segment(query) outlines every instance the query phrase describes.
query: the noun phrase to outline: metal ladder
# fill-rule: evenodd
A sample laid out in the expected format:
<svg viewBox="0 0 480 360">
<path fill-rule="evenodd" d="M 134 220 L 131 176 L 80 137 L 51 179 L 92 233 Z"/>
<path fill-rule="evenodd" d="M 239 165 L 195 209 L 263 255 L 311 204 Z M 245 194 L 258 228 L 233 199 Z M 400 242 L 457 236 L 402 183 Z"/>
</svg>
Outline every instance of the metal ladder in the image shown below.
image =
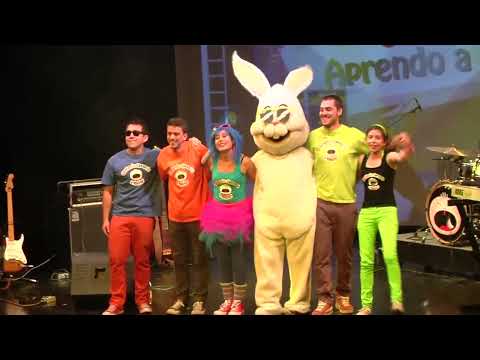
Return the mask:
<svg viewBox="0 0 480 360">
<path fill-rule="evenodd" d="M 202 79 L 203 85 L 203 89 L 205 136 L 207 137 L 210 133 L 212 128 L 212 124 L 220 122 L 227 118 L 229 111 L 227 92 L 226 52 L 224 45 L 201 45 Z"/>
</svg>

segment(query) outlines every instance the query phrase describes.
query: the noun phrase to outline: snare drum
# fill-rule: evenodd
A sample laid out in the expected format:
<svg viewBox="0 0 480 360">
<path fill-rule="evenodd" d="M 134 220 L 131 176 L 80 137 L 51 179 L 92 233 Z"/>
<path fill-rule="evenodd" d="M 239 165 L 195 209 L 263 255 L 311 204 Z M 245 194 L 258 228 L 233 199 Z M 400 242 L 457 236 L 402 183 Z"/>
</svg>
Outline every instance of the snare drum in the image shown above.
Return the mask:
<svg viewBox="0 0 480 360">
<path fill-rule="evenodd" d="M 466 181 L 474 181 L 480 178 L 480 158 L 475 159 L 477 160 L 472 160 L 465 162 L 464 162 L 459 165 L 458 173 L 459 179 L 457 180 Z"/>
<path fill-rule="evenodd" d="M 480 179 L 480 156 L 475 160 L 475 164 L 473 169 L 472 169 L 474 176 L 474 178 L 479 179 Z"/>
</svg>

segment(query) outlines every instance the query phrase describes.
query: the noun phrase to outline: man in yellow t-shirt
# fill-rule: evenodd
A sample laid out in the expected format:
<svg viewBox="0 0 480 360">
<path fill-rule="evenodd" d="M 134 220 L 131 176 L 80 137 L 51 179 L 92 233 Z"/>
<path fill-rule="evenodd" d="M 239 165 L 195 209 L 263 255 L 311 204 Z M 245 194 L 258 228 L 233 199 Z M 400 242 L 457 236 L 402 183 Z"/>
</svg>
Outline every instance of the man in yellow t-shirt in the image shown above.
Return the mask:
<svg viewBox="0 0 480 360">
<path fill-rule="evenodd" d="M 317 190 L 317 202 L 315 242 L 312 269 L 315 275 L 318 300 L 318 305 L 311 315 L 329 315 L 333 313 L 333 302 L 334 304 L 331 257 L 334 252 L 337 262 L 337 278 L 335 306 L 340 313 L 347 314 L 353 313 L 353 307 L 350 300 L 353 243 L 357 213 L 355 188 L 356 178 L 360 155 L 368 152 L 364 133 L 357 129 L 340 123 L 340 118 L 343 112 L 343 102 L 341 98 L 335 95 L 327 95 L 321 101 L 319 114 L 321 127 L 311 131 L 306 146 L 312 153 L 314 157 L 314 168 Z"/>
</svg>

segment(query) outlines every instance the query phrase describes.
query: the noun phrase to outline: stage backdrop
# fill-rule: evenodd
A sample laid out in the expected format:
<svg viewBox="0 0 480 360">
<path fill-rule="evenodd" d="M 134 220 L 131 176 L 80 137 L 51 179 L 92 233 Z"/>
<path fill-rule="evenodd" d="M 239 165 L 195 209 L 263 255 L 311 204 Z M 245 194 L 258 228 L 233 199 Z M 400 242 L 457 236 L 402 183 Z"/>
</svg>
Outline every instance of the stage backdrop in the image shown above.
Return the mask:
<svg viewBox="0 0 480 360">
<path fill-rule="evenodd" d="M 4 180 L 9 172 L 15 174 L 13 194 L 15 229 L 18 237 L 22 232 L 25 236 L 24 249 L 30 264 L 38 265 L 54 254 L 58 255 L 47 266 L 57 269 L 69 266 L 70 251 L 68 227 L 68 200 L 63 188 L 56 185 L 60 181 L 100 178 L 108 158 L 125 147 L 122 123 L 128 112 L 143 112 L 147 118 L 152 132 L 148 145 L 166 146 L 165 125 L 169 118 L 177 114 L 174 46 L 145 46 L 100 44 L 93 46 L 69 44 L 61 45 L 26 44 L 3 46 L 0 51 L 4 66 L 0 67 L 2 84 L 5 89 L 3 127 L 1 139 L 5 149 L 0 156 L 0 175 Z M 6 233 L 6 195 L 1 195 L 0 200 L 0 229 Z"/>
<path fill-rule="evenodd" d="M 333 93 L 343 96 L 346 106 L 343 121 L 364 131 L 372 123 L 379 122 L 388 126 L 393 133 L 404 130 L 412 134 L 417 150 L 410 162 L 399 169 L 396 182 L 396 196 L 402 225 L 425 225 L 425 203 L 432 186 L 445 174 L 451 178 L 455 178 L 455 167 L 451 162 L 438 160 L 442 154 L 426 150 L 427 146 L 447 147 L 453 145 L 467 151 L 472 160 L 480 151 L 480 75 L 480 46 L 460 45 L 263 45 L 210 45 L 197 47 L 196 53 L 201 59 L 201 74 L 185 73 L 179 77 L 190 76 L 191 82 L 202 80 L 203 98 L 189 101 L 197 101 L 197 112 L 203 109 L 203 124 L 205 132 L 209 132 L 213 125 L 228 116 L 245 135 L 246 153 L 252 155 L 257 150 L 249 133 L 249 127 L 255 116 L 257 100 L 245 91 L 232 74 L 231 55 L 236 49 L 241 57 L 257 65 L 267 76 L 271 84 L 283 82 L 288 72 L 297 67 L 308 64 L 314 69 L 314 79 L 312 85 L 301 96 L 305 111 L 312 129 L 318 127 L 318 109 L 320 98 L 327 94 Z M 362 186 L 357 186 L 360 204 L 363 198 Z M 201 116 L 197 116 L 197 126 L 202 126 Z M 180 72 L 177 67 L 177 85 Z"/>
</svg>

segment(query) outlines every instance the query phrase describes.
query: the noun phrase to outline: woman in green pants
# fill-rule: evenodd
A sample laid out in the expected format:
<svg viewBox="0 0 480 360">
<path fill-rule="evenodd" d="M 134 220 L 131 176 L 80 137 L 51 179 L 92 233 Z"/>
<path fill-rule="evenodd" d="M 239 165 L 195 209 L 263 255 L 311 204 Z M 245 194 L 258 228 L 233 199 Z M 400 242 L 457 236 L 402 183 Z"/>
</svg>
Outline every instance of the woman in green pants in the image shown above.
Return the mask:
<svg viewBox="0 0 480 360">
<path fill-rule="evenodd" d="M 369 153 L 360 159 L 360 178 L 364 184 L 365 192 L 365 197 L 358 221 L 358 229 L 360 252 L 360 272 L 362 309 L 356 315 L 368 315 L 372 314 L 374 274 L 375 246 L 377 230 L 380 232 L 384 260 L 386 267 L 393 313 L 404 313 L 402 292 L 401 273 L 397 252 L 398 216 L 394 193 L 394 183 L 395 171 L 398 164 L 407 160 L 415 149 L 408 134 L 403 132 L 395 136 L 390 143 L 386 129 L 382 125 L 374 124 L 368 128 L 366 134 Z"/>
</svg>

